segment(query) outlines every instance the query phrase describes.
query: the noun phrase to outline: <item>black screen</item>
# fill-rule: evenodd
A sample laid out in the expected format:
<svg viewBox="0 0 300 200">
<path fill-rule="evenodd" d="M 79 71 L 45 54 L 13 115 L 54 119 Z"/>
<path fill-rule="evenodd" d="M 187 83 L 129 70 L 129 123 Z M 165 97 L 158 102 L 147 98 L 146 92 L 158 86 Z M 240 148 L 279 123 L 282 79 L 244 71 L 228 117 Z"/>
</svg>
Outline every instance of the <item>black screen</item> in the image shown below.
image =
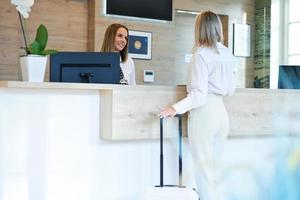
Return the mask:
<svg viewBox="0 0 300 200">
<path fill-rule="evenodd" d="M 107 0 L 106 3 L 106 10 L 107 14 L 108 14 L 127 16 L 145 18 L 163 20 L 172 21 L 172 0 Z"/>
<path fill-rule="evenodd" d="M 278 88 L 281 89 L 300 89 L 300 64 L 299 66 L 293 65 L 280 65 L 279 67 L 279 71 Z"/>
<path fill-rule="evenodd" d="M 60 82 L 83 83 L 100 83 L 115 84 L 119 84 L 120 80 L 120 57 L 119 53 L 88 52 L 60 52 L 50 56 L 50 82 Z"/>
</svg>

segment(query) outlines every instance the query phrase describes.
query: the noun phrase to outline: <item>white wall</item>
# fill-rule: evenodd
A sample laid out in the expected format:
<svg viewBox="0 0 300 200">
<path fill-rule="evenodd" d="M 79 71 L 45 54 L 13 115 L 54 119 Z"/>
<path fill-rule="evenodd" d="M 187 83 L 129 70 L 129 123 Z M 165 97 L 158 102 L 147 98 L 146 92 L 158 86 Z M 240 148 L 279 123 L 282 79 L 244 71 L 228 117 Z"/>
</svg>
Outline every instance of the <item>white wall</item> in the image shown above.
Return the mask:
<svg viewBox="0 0 300 200">
<path fill-rule="evenodd" d="M 38 93 L 33 90 L 10 90 L 0 89 L 0 97 L 0 200 L 64 200 L 68 199 L 77 200 L 118 200 L 122 199 L 131 200 L 137 199 L 141 192 L 146 188 L 159 183 L 159 145 L 158 140 L 140 141 L 110 142 L 99 139 L 99 94 L 95 91 L 56 91 L 46 90 Z M 165 156 L 166 161 L 165 182 L 171 184 L 176 181 L 176 156 L 170 153 L 177 150 L 175 140 L 166 140 Z M 185 182 L 189 185 L 193 185 L 193 176 L 189 173 L 185 173 Z M 187 161 L 184 166 L 187 171 L 191 171 L 191 162 Z M 185 153 L 190 161 L 188 149 Z"/>
<path fill-rule="evenodd" d="M 114 142 L 110 142 L 99 139 L 99 95 L 97 91 L 62 90 L 33 90 L 5 89 L 1 88 L 0 93 L 0 200 L 64 200 L 68 199 L 77 200 L 137 200 L 144 189 L 159 183 L 159 145 L 158 140 L 145 140 Z M 290 175 L 299 181 L 288 186 L 289 192 L 299 185 L 300 155 L 300 139 L 294 138 L 287 142 L 283 140 L 275 141 L 271 138 L 260 138 L 250 138 L 230 139 L 225 152 L 224 164 L 220 173 L 220 185 L 224 194 L 224 200 L 242 199 L 247 200 L 278 200 L 269 198 L 273 192 L 285 187 L 286 183 L 290 181 L 289 176 L 277 177 L 287 168 L 292 170 Z M 176 140 L 167 139 L 165 147 L 165 183 L 176 183 L 177 162 L 175 154 L 176 150 Z M 184 184 L 193 188 L 194 182 L 189 148 L 185 140 L 184 151 Z M 287 153 L 277 162 L 278 152 Z M 293 158 L 294 168 L 290 168 L 290 158 Z M 287 198 L 284 200 L 298 200 L 300 196 L 293 198 Z M 284 144 L 283 148 L 279 148 L 280 144 Z"/>
</svg>

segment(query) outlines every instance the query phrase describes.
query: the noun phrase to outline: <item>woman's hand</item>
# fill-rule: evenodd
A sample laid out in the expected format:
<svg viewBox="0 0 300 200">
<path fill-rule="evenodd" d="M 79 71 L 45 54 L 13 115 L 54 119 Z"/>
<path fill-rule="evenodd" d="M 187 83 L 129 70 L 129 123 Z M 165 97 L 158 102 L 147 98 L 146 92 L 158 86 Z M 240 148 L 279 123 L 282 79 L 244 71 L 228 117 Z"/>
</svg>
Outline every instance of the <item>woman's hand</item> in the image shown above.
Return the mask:
<svg viewBox="0 0 300 200">
<path fill-rule="evenodd" d="M 177 114 L 175 109 L 173 107 L 169 106 L 167 107 L 158 114 L 158 116 L 161 118 L 168 117 L 170 117 L 168 116 L 173 117 Z"/>
</svg>

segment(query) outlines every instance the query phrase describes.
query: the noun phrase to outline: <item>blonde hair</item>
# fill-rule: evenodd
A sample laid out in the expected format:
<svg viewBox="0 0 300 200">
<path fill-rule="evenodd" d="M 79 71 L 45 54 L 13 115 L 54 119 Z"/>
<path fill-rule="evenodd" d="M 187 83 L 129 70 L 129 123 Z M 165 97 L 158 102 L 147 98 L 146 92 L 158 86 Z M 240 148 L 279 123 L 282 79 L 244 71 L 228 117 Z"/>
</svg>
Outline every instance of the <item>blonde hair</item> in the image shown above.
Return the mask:
<svg viewBox="0 0 300 200">
<path fill-rule="evenodd" d="M 125 28 L 128 34 L 128 28 L 125 26 L 121 24 L 114 23 L 114 24 L 109 25 L 106 30 L 103 42 L 101 49 L 101 52 L 113 52 L 115 49 L 115 40 L 117 32 L 119 28 Z M 124 48 L 120 53 L 121 58 L 122 62 L 125 62 L 127 60 L 128 56 L 128 37 L 126 38 L 127 42 Z"/>
<path fill-rule="evenodd" d="M 210 11 L 206 11 L 197 15 L 195 22 L 195 36 L 194 49 L 201 46 L 205 46 L 211 48 L 217 48 L 217 42 L 223 42 L 223 37 L 222 24 L 220 19 L 217 14 L 214 13 Z"/>
</svg>

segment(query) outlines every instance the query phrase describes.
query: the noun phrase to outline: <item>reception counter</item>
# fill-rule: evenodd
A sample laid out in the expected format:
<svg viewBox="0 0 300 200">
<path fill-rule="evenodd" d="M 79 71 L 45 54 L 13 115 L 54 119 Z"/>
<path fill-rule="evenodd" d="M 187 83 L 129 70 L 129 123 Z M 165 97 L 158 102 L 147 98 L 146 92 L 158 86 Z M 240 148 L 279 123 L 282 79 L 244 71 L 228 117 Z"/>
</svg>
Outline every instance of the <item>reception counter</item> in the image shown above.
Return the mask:
<svg viewBox="0 0 300 200">
<path fill-rule="evenodd" d="M 108 140 L 124 140 L 157 138 L 159 134 L 159 121 L 156 115 L 162 107 L 169 105 L 183 98 L 186 94 L 185 86 L 157 86 L 143 85 L 131 86 L 117 85 L 97 84 L 51 83 L 47 82 L 41 83 L 6 81 L 0 81 L 0 103 L 1 109 L 10 109 L 10 106 L 6 106 L 4 102 L 12 102 L 9 100 L 5 101 L 5 94 L 14 100 L 13 105 L 21 110 L 24 107 L 32 105 L 32 116 L 36 113 L 51 113 L 51 108 L 60 107 L 59 112 L 64 115 L 64 106 L 59 102 L 68 102 L 70 109 L 84 106 L 90 101 L 91 106 L 84 110 L 81 119 L 77 117 L 76 123 L 81 120 L 87 120 L 83 117 L 90 114 L 99 118 L 99 126 L 97 126 L 101 138 Z M 230 97 L 225 97 L 225 104 L 230 116 L 230 137 L 248 137 L 275 134 L 300 134 L 300 128 L 299 124 L 300 120 L 300 90 L 294 90 L 249 89 L 237 89 L 236 94 Z M 165 129 L 166 136 L 171 136 L 175 134 L 177 130 L 177 119 L 167 119 Z M 35 122 L 46 125 L 39 130 L 47 131 L 47 117 L 45 114 L 42 122 Z M 85 101 L 75 100 L 83 96 L 93 96 L 93 99 L 88 99 Z M 184 117 L 184 132 L 186 136 L 187 119 L 186 114 Z M 66 124 L 72 124 L 72 116 L 68 116 L 68 118 Z M 33 102 L 40 98 L 37 107 Z M 18 120 L 13 122 L 17 125 L 22 122 Z M 8 110 L 3 113 L 10 113 Z M 9 131 L 3 129 L 0 131 Z M 39 120 L 38 116 L 35 120 Z"/>
</svg>

